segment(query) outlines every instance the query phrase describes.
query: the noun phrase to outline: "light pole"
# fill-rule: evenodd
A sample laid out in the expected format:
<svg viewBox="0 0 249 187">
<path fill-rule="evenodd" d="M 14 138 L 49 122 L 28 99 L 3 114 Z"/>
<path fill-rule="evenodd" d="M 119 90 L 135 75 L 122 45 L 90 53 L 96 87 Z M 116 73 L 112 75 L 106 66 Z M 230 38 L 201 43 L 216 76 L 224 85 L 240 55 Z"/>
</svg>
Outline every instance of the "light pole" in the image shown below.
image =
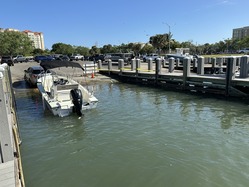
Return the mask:
<svg viewBox="0 0 249 187">
<path fill-rule="evenodd" d="M 228 53 L 229 43 L 229 38 L 225 39 L 226 38 L 223 38 L 226 45 L 226 53 Z"/>
<path fill-rule="evenodd" d="M 164 23 L 162 24 L 165 24 L 169 27 L 168 38 L 169 39 L 168 46 L 169 53 L 171 53 L 170 44 L 171 38 L 170 34 L 171 36 L 170 28 L 172 27 L 167 23 L 162 22 Z"/>
<path fill-rule="evenodd" d="M 170 44 L 171 40 L 170 33 L 171 35 L 170 30 L 170 25 L 169 25 L 166 23 L 168 25 L 169 29 L 168 37 L 169 41 L 168 45 L 169 47 L 169 53 L 171 53 Z"/>
</svg>

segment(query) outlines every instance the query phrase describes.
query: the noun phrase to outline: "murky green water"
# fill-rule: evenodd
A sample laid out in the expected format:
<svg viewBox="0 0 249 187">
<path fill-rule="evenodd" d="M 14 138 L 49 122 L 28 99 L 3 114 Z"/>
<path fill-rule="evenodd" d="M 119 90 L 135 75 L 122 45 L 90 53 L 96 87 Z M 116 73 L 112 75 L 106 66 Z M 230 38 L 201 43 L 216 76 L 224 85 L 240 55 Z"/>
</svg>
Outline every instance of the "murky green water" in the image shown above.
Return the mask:
<svg viewBox="0 0 249 187">
<path fill-rule="evenodd" d="M 38 90 L 24 89 L 17 89 L 16 95 L 22 142 L 21 148 L 24 173 L 27 187 L 83 187 L 160 187 L 164 186 L 177 187 L 225 187 L 233 187 L 248 186 L 249 176 L 249 107 L 246 103 L 221 100 L 212 98 L 141 87 L 125 84 L 102 84 L 95 86 L 95 94 L 99 101 L 97 109 L 86 112 L 84 117 L 80 120 L 75 116 L 61 118 L 52 116 L 47 110 L 44 114 L 40 97 Z"/>
</svg>

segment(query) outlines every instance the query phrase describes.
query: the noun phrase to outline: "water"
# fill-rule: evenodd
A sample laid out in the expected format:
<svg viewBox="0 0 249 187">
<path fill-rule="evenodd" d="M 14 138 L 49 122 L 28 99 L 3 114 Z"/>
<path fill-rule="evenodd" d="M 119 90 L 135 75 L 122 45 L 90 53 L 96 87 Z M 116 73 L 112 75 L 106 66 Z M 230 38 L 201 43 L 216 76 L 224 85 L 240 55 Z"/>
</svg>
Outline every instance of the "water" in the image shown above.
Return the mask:
<svg viewBox="0 0 249 187">
<path fill-rule="evenodd" d="M 49 111 L 43 112 L 42 101 L 36 89 L 16 89 L 16 95 L 19 121 L 22 140 L 21 150 L 24 173 L 27 187 L 83 187 L 159 187 L 163 186 L 180 187 L 211 187 L 241 187 L 248 186 L 249 176 L 249 107 L 246 103 L 222 100 L 213 98 L 142 87 L 126 84 L 105 84 L 95 85 L 95 94 L 99 101 L 98 109 L 87 111 L 82 119 L 72 116 L 61 118 L 53 116 Z"/>
</svg>

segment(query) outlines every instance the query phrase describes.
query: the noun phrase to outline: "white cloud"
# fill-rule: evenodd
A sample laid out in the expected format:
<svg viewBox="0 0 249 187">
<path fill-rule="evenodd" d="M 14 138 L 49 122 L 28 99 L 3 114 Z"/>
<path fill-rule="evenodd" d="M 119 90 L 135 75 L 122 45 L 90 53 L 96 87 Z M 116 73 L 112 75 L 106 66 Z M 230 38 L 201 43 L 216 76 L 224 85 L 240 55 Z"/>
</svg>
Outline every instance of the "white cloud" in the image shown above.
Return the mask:
<svg viewBox="0 0 249 187">
<path fill-rule="evenodd" d="M 231 0 L 218 0 L 220 1 L 216 4 L 219 5 L 234 5 L 235 3 Z"/>
</svg>

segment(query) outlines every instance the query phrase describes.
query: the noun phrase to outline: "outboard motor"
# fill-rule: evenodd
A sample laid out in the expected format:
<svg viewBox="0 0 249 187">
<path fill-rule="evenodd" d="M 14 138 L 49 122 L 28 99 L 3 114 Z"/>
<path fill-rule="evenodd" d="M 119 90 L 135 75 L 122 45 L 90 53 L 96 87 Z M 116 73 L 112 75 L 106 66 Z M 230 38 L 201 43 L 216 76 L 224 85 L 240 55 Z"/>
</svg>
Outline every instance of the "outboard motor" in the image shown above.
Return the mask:
<svg viewBox="0 0 249 187">
<path fill-rule="evenodd" d="M 82 115 L 83 115 L 81 111 L 82 107 L 82 93 L 80 89 L 73 89 L 70 91 L 72 98 L 72 99 L 74 106 L 74 113 L 75 111 L 80 118 Z"/>
</svg>

